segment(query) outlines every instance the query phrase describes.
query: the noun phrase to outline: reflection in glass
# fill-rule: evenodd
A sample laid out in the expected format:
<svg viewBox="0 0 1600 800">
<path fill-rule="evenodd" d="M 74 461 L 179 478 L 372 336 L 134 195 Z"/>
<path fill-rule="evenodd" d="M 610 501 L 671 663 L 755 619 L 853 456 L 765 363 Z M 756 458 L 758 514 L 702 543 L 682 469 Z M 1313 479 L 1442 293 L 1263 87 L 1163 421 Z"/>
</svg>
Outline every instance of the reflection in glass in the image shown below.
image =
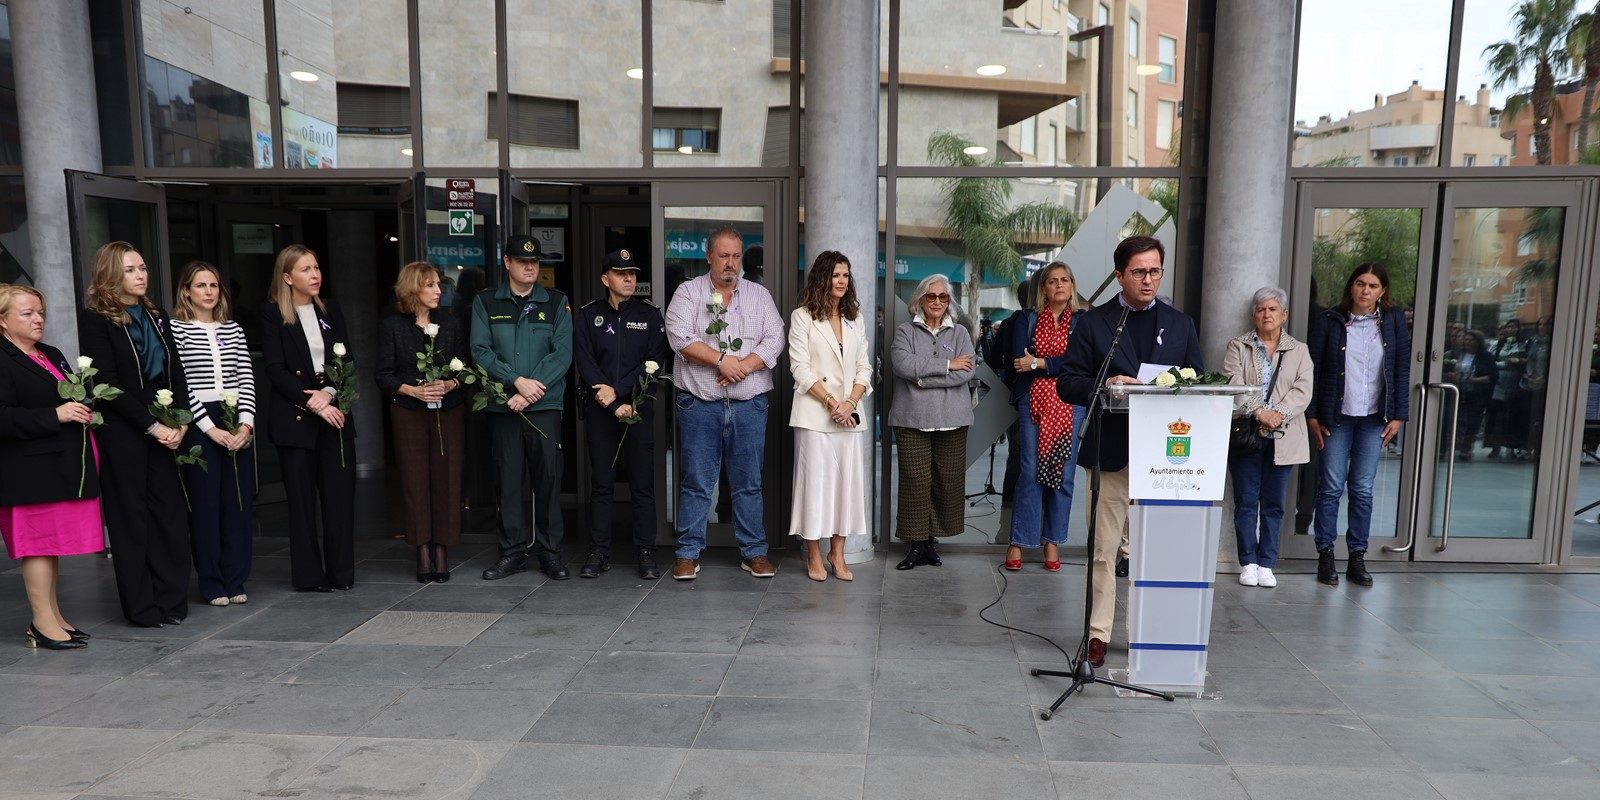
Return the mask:
<svg viewBox="0 0 1600 800">
<path fill-rule="evenodd" d="M 139 4 L 142 42 L 145 104 L 149 111 L 148 145 L 152 167 L 270 167 L 274 158 L 267 101 L 265 31 L 260 0 L 220 0 L 186 7 L 169 2 Z"/>
<path fill-rule="evenodd" d="M 406 167 L 411 165 L 412 131 L 410 100 L 410 68 L 405 0 L 343 0 L 315 3 L 302 0 L 280 0 L 275 4 L 286 168 L 327 169 L 338 167 Z"/>
<path fill-rule="evenodd" d="M 684 2 L 680 0 L 652 0 L 654 63 L 652 140 L 656 165 L 672 167 L 752 167 L 772 164 L 774 156 L 783 158 L 776 166 L 787 166 L 787 126 L 777 130 L 768 125 L 769 109 L 790 106 L 791 61 L 775 61 L 774 43 L 780 17 L 786 26 L 792 3 L 767 0 L 739 3 Z M 783 150 L 767 146 L 772 136 L 784 136 Z M 613 61 L 619 67 L 637 66 Z"/>
<path fill-rule="evenodd" d="M 512 105 L 510 161 L 511 167 L 568 166 L 597 167 L 640 167 L 640 131 L 643 82 L 639 0 L 508 0 L 508 71 Z M 604 38 L 605 46 L 596 46 L 599 36 Z"/>
<path fill-rule="evenodd" d="M 1585 404 L 1581 425 L 1578 487 L 1574 501 L 1572 556 L 1600 556 L 1600 512 L 1595 511 L 1600 508 L 1600 319 L 1596 319 L 1584 362 L 1587 366 Z"/>
<path fill-rule="evenodd" d="M 1591 36 L 1594 4 L 1585 2 L 1525 2 L 1521 0 L 1468 0 L 1465 10 L 1459 84 L 1465 89 L 1476 86 L 1480 97 L 1487 96 L 1493 107 L 1495 131 L 1504 144 L 1502 159 L 1486 158 L 1467 142 L 1457 141 L 1451 161 L 1458 165 L 1546 166 L 1580 163 L 1594 144 L 1592 115 L 1594 86 L 1586 81 L 1585 74 L 1600 75 L 1600 48 L 1584 48 L 1585 36 Z"/>
<path fill-rule="evenodd" d="M 30 273 L 33 268 L 31 255 L 24 181 L 21 176 L 0 178 L 0 283 L 20 283 L 32 285 L 33 281 Z"/>
<path fill-rule="evenodd" d="M 418 44 L 421 59 L 424 157 L 428 166 L 482 166 L 499 164 L 499 127 L 490 129 L 491 117 L 498 122 L 497 112 L 493 110 L 497 85 L 494 0 L 453 0 L 449 3 L 427 2 L 419 3 L 421 39 Z"/>
</svg>

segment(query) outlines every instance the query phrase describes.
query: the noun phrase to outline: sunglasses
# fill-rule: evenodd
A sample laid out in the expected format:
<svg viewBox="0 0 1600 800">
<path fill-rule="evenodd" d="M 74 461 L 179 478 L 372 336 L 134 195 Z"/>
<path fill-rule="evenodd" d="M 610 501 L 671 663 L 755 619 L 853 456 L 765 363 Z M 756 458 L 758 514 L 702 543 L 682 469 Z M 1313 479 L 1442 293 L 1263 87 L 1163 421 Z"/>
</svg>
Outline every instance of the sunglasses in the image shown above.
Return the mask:
<svg viewBox="0 0 1600 800">
<path fill-rule="evenodd" d="M 924 300 L 942 303 L 948 303 L 951 299 L 949 294 L 945 293 L 929 293 L 924 295 Z"/>
</svg>

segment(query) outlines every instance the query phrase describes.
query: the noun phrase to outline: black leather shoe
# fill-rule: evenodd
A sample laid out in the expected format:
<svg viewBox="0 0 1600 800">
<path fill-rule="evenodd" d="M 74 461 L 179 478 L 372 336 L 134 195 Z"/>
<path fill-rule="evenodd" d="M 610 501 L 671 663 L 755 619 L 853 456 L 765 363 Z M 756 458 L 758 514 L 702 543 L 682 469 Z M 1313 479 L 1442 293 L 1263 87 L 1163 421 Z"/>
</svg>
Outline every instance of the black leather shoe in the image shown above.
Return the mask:
<svg viewBox="0 0 1600 800">
<path fill-rule="evenodd" d="M 1336 586 L 1340 583 L 1337 568 L 1332 546 L 1318 551 L 1318 569 L 1317 578 L 1318 582 L 1330 586 Z"/>
<path fill-rule="evenodd" d="M 342 591 L 348 591 L 353 588 L 353 584 L 332 584 L 330 588 Z"/>
<path fill-rule="evenodd" d="M 923 563 L 924 551 L 924 542 L 920 541 L 911 541 L 909 545 L 906 555 L 901 561 L 897 563 L 895 568 L 898 570 L 910 570 Z"/>
<path fill-rule="evenodd" d="M 568 580 L 571 576 L 566 566 L 560 562 L 556 556 L 541 555 L 539 560 L 540 564 L 540 571 L 546 575 L 552 580 L 561 581 Z"/>
<path fill-rule="evenodd" d="M 87 642 L 70 636 L 64 640 L 55 640 L 48 637 L 34 627 L 30 625 L 25 635 L 26 646 L 31 649 L 61 650 L 80 649 L 87 646 Z"/>
<path fill-rule="evenodd" d="M 1364 551 L 1350 552 L 1347 570 L 1347 577 L 1354 584 L 1365 587 L 1373 586 L 1373 579 L 1371 574 L 1364 565 Z"/>
<path fill-rule="evenodd" d="M 1107 647 L 1105 642 L 1097 638 L 1090 638 L 1087 650 L 1086 658 L 1092 667 L 1099 668 L 1104 666 L 1106 651 Z"/>
<path fill-rule="evenodd" d="M 654 547 L 638 547 L 637 552 L 637 572 L 640 579 L 645 580 L 657 580 L 660 576 L 660 570 L 655 560 Z"/>
<path fill-rule="evenodd" d="M 597 578 L 602 574 L 609 571 L 611 567 L 608 554 L 595 550 L 591 550 L 586 558 L 586 562 L 579 573 L 580 578 L 590 579 Z"/>
<path fill-rule="evenodd" d="M 520 553 L 506 555 L 502 555 L 493 566 L 483 571 L 481 576 L 483 580 L 490 581 L 499 580 L 526 570 L 527 566 L 527 555 Z"/>
<path fill-rule="evenodd" d="M 451 574 L 447 569 L 446 571 L 436 572 L 430 574 L 430 578 L 431 582 L 440 583 L 450 582 Z"/>
<path fill-rule="evenodd" d="M 922 543 L 921 556 L 918 564 L 930 566 L 942 566 L 942 559 L 937 550 L 936 541 L 930 534 L 930 537 Z"/>
<path fill-rule="evenodd" d="M 88 632 L 77 629 L 68 629 L 67 632 L 70 637 L 82 641 L 86 641 L 93 637 Z"/>
<path fill-rule="evenodd" d="M 333 590 L 330 586 L 320 585 L 319 586 L 305 587 L 295 587 L 294 591 L 299 592 L 324 593 L 329 593 Z"/>
<path fill-rule="evenodd" d="M 1129 576 L 1130 572 L 1130 564 L 1129 559 L 1125 557 L 1118 558 L 1115 570 L 1116 577 L 1124 578 Z"/>
<path fill-rule="evenodd" d="M 172 626 L 182 625 L 183 619 L 173 614 L 168 614 L 163 617 L 161 621 L 163 625 Z"/>
</svg>

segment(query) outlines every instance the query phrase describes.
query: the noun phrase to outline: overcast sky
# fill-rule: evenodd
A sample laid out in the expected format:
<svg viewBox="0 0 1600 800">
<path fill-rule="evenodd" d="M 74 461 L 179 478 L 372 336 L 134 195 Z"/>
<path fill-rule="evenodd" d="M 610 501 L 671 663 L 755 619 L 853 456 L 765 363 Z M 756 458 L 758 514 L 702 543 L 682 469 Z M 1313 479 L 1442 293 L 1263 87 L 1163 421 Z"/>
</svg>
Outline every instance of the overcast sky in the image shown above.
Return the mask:
<svg viewBox="0 0 1600 800">
<path fill-rule="evenodd" d="M 1451 0 L 1304 0 L 1295 110 L 1295 119 L 1313 123 L 1323 114 L 1338 118 L 1372 106 L 1374 94 L 1397 94 L 1415 80 L 1427 89 L 1444 89 L 1450 21 Z M 1482 55 L 1485 46 L 1510 37 L 1510 15 L 1519 0 L 1467 0 L 1463 29 L 1462 66 L 1458 92 L 1472 99 L 1479 84 L 1488 82 Z M 1499 106 L 1511 87 L 1497 90 L 1490 84 L 1494 105 Z"/>
</svg>

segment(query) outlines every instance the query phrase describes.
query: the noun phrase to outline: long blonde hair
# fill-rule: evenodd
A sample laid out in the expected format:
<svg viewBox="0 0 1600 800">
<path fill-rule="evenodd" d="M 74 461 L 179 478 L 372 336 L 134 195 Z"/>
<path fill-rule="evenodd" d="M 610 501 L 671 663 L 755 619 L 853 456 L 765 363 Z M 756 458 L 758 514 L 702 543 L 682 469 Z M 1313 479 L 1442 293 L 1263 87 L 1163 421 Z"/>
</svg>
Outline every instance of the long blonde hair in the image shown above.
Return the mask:
<svg viewBox="0 0 1600 800">
<path fill-rule="evenodd" d="M 289 274 L 298 260 L 307 255 L 316 257 L 315 252 L 301 244 L 291 244 L 282 249 L 276 256 L 274 269 L 268 291 L 268 298 L 277 304 L 284 326 L 294 324 L 297 319 L 293 297 L 293 290 L 282 278 Z M 325 311 L 325 305 L 319 296 L 312 299 L 319 310 Z"/>
<path fill-rule="evenodd" d="M 172 317 L 177 320 L 190 321 L 195 319 L 198 310 L 185 291 L 196 280 L 199 273 L 209 271 L 218 281 L 218 301 L 212 312 L 212 321 L 218 323 L 227 322 L 231 317 L 229 299 L 218 269 L 209 263 L 196 260 L 185 265 L 180 281 Z"/>
<path fill-rule="evenodd" d="M 1044 285 L 1050 273 L 1058 269 L 1064 272 L 1072 283 L 1072 291 L 1068 301 L 1067 308 L 1070 312 L 1076 312 L 1082 309 L 1085 305 L 1078 291 L 1078 284 L 1073 270 L 1065 263 L 1057 261 L 1047 265 L 1038 272 L 1035 277 L 1034 294 L 1037 310 L 1042 314 L 1048 310 L 1048 304 L 1044 292 Z"/>
<path fill-rule="evenodd" d="M 132 320 L 122 300 L 123 262 L 128 253 L 138 253 L 137 248 L 125 241 L 112 241 L 102 246 L 97 250 L 93 260 L 89 285 L 86 291 L 85 307 L 122 326 L 130 325 Z M 147 294 L 139 301 L 150 313 L 158 310 Z"/>
</svg>

